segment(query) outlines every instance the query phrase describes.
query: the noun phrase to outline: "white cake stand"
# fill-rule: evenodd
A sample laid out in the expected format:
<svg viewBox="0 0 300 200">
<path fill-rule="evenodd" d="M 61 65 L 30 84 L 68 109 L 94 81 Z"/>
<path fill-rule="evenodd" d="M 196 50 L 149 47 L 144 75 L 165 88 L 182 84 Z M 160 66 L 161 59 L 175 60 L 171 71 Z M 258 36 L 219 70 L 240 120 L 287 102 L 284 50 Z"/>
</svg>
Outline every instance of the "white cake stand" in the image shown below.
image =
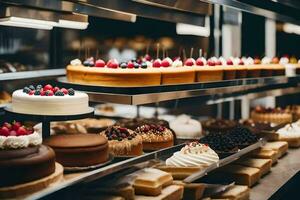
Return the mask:
<svg viewBox="0 0 300 200">
<path fill-rule="evenodd" d="M 90 107 L 88 108 L 86 112 L 78 114 L 70 115 L 52 115 L 42 114 L 44 115 L 36 114 L 20 113 L 12 110 L 11 105 L 10 105 L 5 108 L 4 109 L 8 116 L 14 119 L 22 121 L 28 120 L 33 121 L 37 121 L 42 122 L 42 138 L 46 138 L 50 136 L 50 122 L 53 121 L 61 121 L 74 120 L 86 118 L 91 117 L 94 115 L 94 108 Z"/>
</svg>

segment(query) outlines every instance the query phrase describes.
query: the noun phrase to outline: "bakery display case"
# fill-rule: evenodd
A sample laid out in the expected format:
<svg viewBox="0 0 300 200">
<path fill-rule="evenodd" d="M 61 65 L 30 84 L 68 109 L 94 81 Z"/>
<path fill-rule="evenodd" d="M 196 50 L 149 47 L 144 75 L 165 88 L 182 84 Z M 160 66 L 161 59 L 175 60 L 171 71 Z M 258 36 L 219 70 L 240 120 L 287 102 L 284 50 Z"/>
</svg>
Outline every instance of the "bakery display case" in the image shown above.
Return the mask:
<svg viewBox="0 0 300 200">
<path fill-rule="evenodd" d="M 298 162 L 300 142 L 299 102 L 300 64 L 298 48 L 299 41 L 299 3 L 295 1 L 276 1 L 213 0 L 209 1 L 187 0 L 162 1 L 158 0 L 94 1 L 36 1 L 0 0 L 0 199 L 129 199 L 275 199 L 283 194 L 295 199 L 293 188 L 300 166 Z"/>
</svg>

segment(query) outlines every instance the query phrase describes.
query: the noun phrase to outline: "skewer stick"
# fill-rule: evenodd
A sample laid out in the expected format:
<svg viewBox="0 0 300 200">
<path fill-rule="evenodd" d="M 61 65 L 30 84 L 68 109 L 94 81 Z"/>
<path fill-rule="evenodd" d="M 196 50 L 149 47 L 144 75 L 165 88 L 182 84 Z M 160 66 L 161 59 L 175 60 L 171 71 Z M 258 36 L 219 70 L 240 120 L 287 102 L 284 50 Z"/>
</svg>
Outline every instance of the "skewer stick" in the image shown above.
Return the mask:
<svg viewBox="0 0 300 200">
<path fill-rule="evenodd" d="M 97 60 L 99 55 L 99 49 L 97 47 L 96 51 L 96 55 L 95 60 Z"/>
<path fill-rule="evenodd" d="M 194 48 L 192 47 L 190 51 L 190 58 L 194 57 L 193 56 L 193 52 Z"/>
<path fill-rule="evenodd" d="M 202 56 L 202 49 L 200 47 L 199 52 L 199 58 L 203 57 Z"/>
<path fill-rule="evenodd" d="M 186 53 L 184 48 L 183 50 L 183 56 L 184 62 L 186 59 Z"/>
<path fill-rule="evenodd" d="M 158 42 L 157 44 L 157 56 L 156 56 L 158 60 L 159 56 L 160 44 Z"/>
</svg>

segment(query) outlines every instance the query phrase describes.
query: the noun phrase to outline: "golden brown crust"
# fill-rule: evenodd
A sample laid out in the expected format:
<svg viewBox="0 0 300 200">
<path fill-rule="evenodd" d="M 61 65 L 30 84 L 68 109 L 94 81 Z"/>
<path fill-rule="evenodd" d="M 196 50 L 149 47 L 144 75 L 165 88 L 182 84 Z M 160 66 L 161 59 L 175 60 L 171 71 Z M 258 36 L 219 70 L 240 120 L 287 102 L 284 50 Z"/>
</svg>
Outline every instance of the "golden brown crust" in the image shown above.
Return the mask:
<svg viewBox="0 0 300 200">
<path fill-rule="evenodd" d="M 223 80 L 223 76 L 224 72 L 222 67 L 220 66 L 197 66 L 199 67 L 195 67 L 196 75 L 196 82 L 204 82 L 219 81 Z"/>
<path fill-rule="evenodd" d="M 165 69 L 161 69 L 161 83 L 162 85 L 173 84 L 193 83 L 195 82 L 195 70 L 191 67 L 186 66 L 186 67 L 171 68 Z"/>
</svg>

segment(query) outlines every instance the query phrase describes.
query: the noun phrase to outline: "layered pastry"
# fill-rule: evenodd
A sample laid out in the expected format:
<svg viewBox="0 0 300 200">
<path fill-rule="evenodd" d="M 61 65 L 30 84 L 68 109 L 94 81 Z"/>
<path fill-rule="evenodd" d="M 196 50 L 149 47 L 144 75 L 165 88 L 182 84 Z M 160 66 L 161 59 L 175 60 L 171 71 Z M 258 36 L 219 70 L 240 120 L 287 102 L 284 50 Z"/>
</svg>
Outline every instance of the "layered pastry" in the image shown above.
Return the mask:
<svg viewBox="0 0 300 200">
<path fill-rule="evenodd" d="M 154 196 L 160 195 L 162 193 L 162 189 L 172 184 L 173 180 L 171 174 L 157 169 L 151 168 L 146 168 L 136 173 L 137 176 L 133 183 L 133 186 L 135 190 L 135 194 L 139 195 Z"/>
<path fill-rule="evenodd" d="M 288 62 L 286 58 L 284 58 L 284 57 L 279 60 L 279 58 L 277 57 L 273 57 L 271 61 L 273 72 L 273 76 L 281 76 L 285 75 L 285 66 L 283 66 L 287 63 L 285 62 Z"/>
<path fill-rule="evenodd" d="M 276 62 L 276 59 L 272 59 L 268 57 L 264 57 L 261 61 L 261 65 L 262 67 L 261 72 L 261 76 L 264 77 L 269 77 L 278 73 L 275 73 L 276 69 L 277 68 L 282 66 L 278 63 L 273 63 Z M 272 62 L 273 61 L 275 62 Z"/>
<path fill-rule="evenodd" d="M 4 91 L 0 91 L 0 104 L 5 104 L 11 102 L 11 98 L 12 100 L 11 96 L 8 92 Z"/>
<path fill-rule="evenodd" d="M 82 66 L 81 60 L 76 59 L 71 61 L 70 65 L 67 66 L 67 75 L 68 81 L 75 83 L 79 83 L 95 85 L 106 86 L 130 87 L 135 86 L 155 86 L 161 84 L 161 73 L 159 69 L 152 67 L 151 68 L 147 62 L 140 63 L 133 61 L 118 63 L 116 59 L 110 60 L 106 63 L 102 60 L 99 59 L 94 62 L 94 58 L 90 58 L 90 60 L 85 61 Z"/>
<path fill-rule="evenodd" d="M 188 176 L 196 172 L 206 168 L 213 164 L 217 163 L 219 160 L 218 154 L 207 145 L 196 142 L 191 142 L 183 147 L 180 151 L 174 153 L 171 157 L 166 160 L 166 166 L 161 167 L 162 170 L 172 173 L 172 176 L 176 179 L 183 179 Z"/>
<path fill-rule="evenodd" d="M 272 160 L 270 159 L 266 159 L 244 158 L 246 159 L 241 159 L 236 162 L 239 165 L 250 167 L 258 168 L 260 171 L 260 175 L 262 176 L 266 174 L 271 170 L 272 164 Z"/>
<path fill-rule="evenodd" d="M 185 66 L 182 65 L 182 60 L 181 62 L 180 58 L 176 59 L 174 62 L 168 57 L 162 60 L 160 69 L 161 73 L 161 84 L 163 85 L 176 84 L 190 83 L 194 83 L 195 81 L 195 72 L 194 68 L 189 65 L 188 66 L 186 65 L 187 61 L 185 62 Z M 154 65 L 155 64 L 155 60 L 153 64 Z"/>
<path fill-rule="evenodd" d="M 137 200 L 172 200 L 181 200 L 183 197 L 183 186 L 177 185 L 172 185 L 165 187 L 162 191 L 160 195 L 154 197 L 152 196 L 136 195 L 134 199 Z"/>
<path fill-rule="evenodd" d="M 174 138 L 173 134 L 171 130 L 163 126 L 154 124 L 146 124 L 136 128 L 136 133 L 142 137 L 143 143 L 143 150 L 146 151 L 150 151 L 157 150 L 170 147 L 173 146 L 174 142 Z"/>
<path fill-rule="evenodd" d="M 285 127 L 281 128 L 275 132 L 279 135 L 279 140 L 288 142 L 290 148 L 291 147 L 299 147 L 300 145 L 300 120 L 296 122 L 291 124 L 287 124 Z"/>
<path fill-rule="evenodd" d="M 208 144 L 213 150 L 220 154 L 235 153 L 239 150 L 238 146 L 230 137 L 225 134 L 219 133 L 211 133 L 206 136 L 200 139 L 200 142 L 204 144 Z"/>
<path fill-rule="evenodd" d="M 221 200 L 249 200 L 250 198 L 250 190 L 248 186 L 240 185 L 234 185 L 227 190 L 223 192 L 219 193 L 212 198 L 216 200 L 218 199 Z"/>
<path fill-rule="evenodd" d="M 102 135 L 108 139 L 109 149 L 109 151 L 112 155 L 117 156 L 138 156 L 143 154 L 143 150 L 142 137 L 133 131 L 129 129 L 118 126 L 111 126 L 104 131 L 99 134 Z"/>
<path fill-rule="evenodd" d="M 258 106 L 253 110 L 251 112 L 251 119 L 256 122 L 267 122 L 276 124 L 280 124 L 291 123 L 292 121 L 292 114 L 287 112 L 280 108 L 266 108 Z"/>
<path fill-rule="evenodd" d="M 224 59 L 223 63 L 221 60 L 222 64 L 224 73 L 223 78 L 225 80 L 231 80 L 236 78 L 236 76 L 237 66 L 234 66 L 234 63 L 232 59 L 228 59 L 226 62 Z"/>
<path fill-rule="evenodd" d="M 115 121 L 110 119 L 104 118 L 100 119 L 90 118 L 85 118 L 87 119 L 77 120 L 73 121 L 75 124 L 80 125 L 84 127 L 88 133 L 99 133 L 104 130 L 113 125 L 114 125 Z"/>
<path fill-rule="evenodd" d="M 55 155 L 54 151 L 50 148 L 46 146 L 42 145 L 42 138 L 37 132 L 33 132 L 32 129 L 24 127 L 20 122 L 15 122 L 11 124 L 9 123 L 4 123 L 0 128 L 0 187 L 12 186 L 37 180 L 48 176 L 54 173 L 55 169 Z"/>
<path fill-rule="evenodd" d="M 223 119 L 211 119 L 204 121 L 201 123 L 203 127 L 204 130 L 210 132 L 226 132 L 230 130 L 236 126 L 238 124 L 235 121 Z"/>
<path fill-rule="evenodd" d="M 232 61 L 234 66 L 236 67 L 236 78 L 241 79 L 246 78 L 247 76 L 247 67 L 246 67 L 244 62 L 240 58 L 236 57 L 237 58 L 231 58 Z"/>
<path fill-rule="evenodd" d="M 44 145 L 45 144 L 53 148 L 56 154 L 56 161 L 60 163 L 65 167 L 85 167 L 94 166 L 103 163 L 107 162 L 109 158 L 108 149 L 108 142 L 105 137 L 98 134 L 60 134 L 51 136 L 44 141 Z"/>
<path fill-rule="evenodd" d="M 220 172 L 225 173 L 229 175 L 234 179 L 235 183 L 242 185 L 246 185 L 250 187 L 254 185 L 254 184 L 258 182 L 261 176 L 259 168 L 249 167 L 233 164 L 229 164 L 231 165 L 227 165 L 219 169 Z"/>
<path fill-rule="evenodd" d="M 40 85 L 35 86 L 31 85 L 22 89 L 24 90 L 17 90 L 13 92 L 12 99 L 12 111 L 17 113 L 21 113 L 41 115 L 69 115 L 82 114 L 90 111 L 88 104 L 88 96 L 86 93 L 75 91 L 71 88 L 69 89 L 54 87 L 48 84 L 44 86 Z"/>
<path fill-rule="evenodd" d="M 222 66 L 218 65 L 216 67 L 216 65 L 215 61 L 211 60 L 206 61 L 206 59 L 202 57 L 199 57 L 196 61 L 195 72 L 196 70 L 196 82 L 206 82 L 219 81 L 223 80 L 224 71 Z"/>
<path fill-rule="evenodd" d="M 198 121 L 190 118 L 192 117 L 185 115 L 180 115 L 174 120 L 170 122 L 170 128 L 175 132 L 177 140 L 178 139 L 199 139 L 202 135 L 202 130 L 201 123 Z"/>
<path fill-rule="evenodd" d="M 273 142 L 268 142 L 261 148 L 264 150 L 272 150 L 276 152 L 277 159 L 278 158 L 280 158 L 286 154 L 288 149 L 288 143 L 285 141 L 275 141 Z"/>
<path fill-rule="evenodd" d="M 259 59 L 255 59 L 255 61 L 253 58 L 249 57 L 247 58 L 242 58 L 242 60 L 245 64 L 247 68 L 247 77 L 250 78 L 256 78 L 261 76 L 261 70 L 262 68 L 260 64 L 261 63 Z"/>
<path fill-rule="evenodd" d="M 129 129 L 134 130 L 140 126 L 147 124 L 154 124 L 162 126 L 169 128 L 169 122 L 165 120 L 154 118 L 135 118 L 129 119 L 125 118 L 117 121 L 115 125 L 128 128 Z"/>
</svg>

